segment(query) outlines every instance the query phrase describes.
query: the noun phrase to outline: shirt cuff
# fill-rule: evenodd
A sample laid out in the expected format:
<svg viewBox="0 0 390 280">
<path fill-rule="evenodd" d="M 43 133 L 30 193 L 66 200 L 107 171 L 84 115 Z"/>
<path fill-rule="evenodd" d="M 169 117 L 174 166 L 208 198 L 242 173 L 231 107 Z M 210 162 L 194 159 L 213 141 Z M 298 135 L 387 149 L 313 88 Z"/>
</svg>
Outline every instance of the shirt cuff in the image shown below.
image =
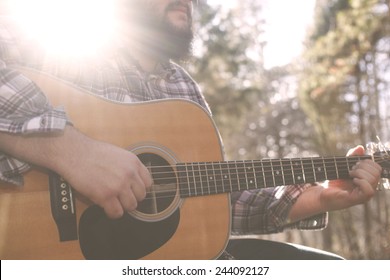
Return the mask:
<svg viewBox="0 0 390 280">
<path fill-rule="evenodd" d="M 0 119 L 0 131 L 9 133 L 22 134 L 43 133 L 47 133 L 63 131 L 66 125 L 72 125 L 71 121 L 67 117 L 66 113 L 62 107 L 58 107 L 37 116 L 27 119 Z"/>
</svg>

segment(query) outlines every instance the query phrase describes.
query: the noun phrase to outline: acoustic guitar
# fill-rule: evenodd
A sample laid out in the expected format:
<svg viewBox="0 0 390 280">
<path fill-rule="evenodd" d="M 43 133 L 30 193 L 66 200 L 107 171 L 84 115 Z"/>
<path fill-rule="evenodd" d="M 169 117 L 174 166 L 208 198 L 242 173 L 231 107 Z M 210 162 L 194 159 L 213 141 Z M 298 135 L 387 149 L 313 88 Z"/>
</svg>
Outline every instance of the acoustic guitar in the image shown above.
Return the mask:
<svg viewBox="0 0 390 280">
<path fill-rule="evenodd" d="M 85 134 L 95 139 L 107 142 L 129 150 L 136 154 L 149 169 L 154 179 L 154 185 L 145 199 L 134 212 L 126 213 L 121 219 L 109 220 L 98 206 L 94 205 L 75 191 L 59 176 L 39 167 L 34 167 L 26 174 L 23 188 L 0 182 L 0 259 L 211 259 L 216 258 L 223 252 L 230 236 L 230 192 L 320 181 L 349 177 L 348 172 L 356 162 L 371 156 L 298 158 L 237 161 L 224 161 L 222 143 L 215 124 L 207 112 L 195 103 L 184 100 L 163 100 L 143 103 L 125 104 L 107 100 L 75 87 L 59 79 L 28 69 L 18 69 L 37 84 L 45 92 L 52 104 L 64 106 L 75 126 Z M 390 178 L 388 155 L 385 151 L 372 157 L 383 167 L 382 177 Z"/>
</svg>

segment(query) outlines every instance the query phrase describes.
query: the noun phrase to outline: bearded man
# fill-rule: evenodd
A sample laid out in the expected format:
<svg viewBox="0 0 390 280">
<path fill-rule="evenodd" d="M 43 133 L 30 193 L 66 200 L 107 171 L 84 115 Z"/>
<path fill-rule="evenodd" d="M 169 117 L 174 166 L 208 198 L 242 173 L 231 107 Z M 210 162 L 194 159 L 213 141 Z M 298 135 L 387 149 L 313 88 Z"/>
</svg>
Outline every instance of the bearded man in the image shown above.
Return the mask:
<svg viewBox="0 0 390 280">
<path fill-rule="evenodd" d="M 117 219 L 136 209 L 138 204 L 144 200 L 153 180 L 147 168 L 134 153 L 123 148 L 88 137 L 74 127 L 63 109 L 51 106 L 40 89 L 30 80 L 14 69 L 14 65 L 32 67 L 58 77 L 80 88 L 107 99 L 125 103 L 140 102 L 162 99 L 181 99 L 190 100 L 198 104 L 212 115 L 199 87 L 185 70 L 176 63 L 190 55 L 193 38 L 192 18 L 194 0 L 117 0 L 118 16 L 121 22 L 118 32 L 121 36 L 117 42 L 98 57 L 87 62 L 56 60 L 51 61 L 37 49 L 38 55 L 25 54 L 22 40 L 7 24 L 0 24 L 0 105 L 1 109 L 0 130 L 0 180 L 16 184 L 22 184 L 22 173 L 29 169 L 31 163 L 54 171 L 72 185 L 74 189 L 103 209 L 109 219 Z M 231 233 L 235 235 L 276 233 L 290 228 L 307 229 L 320 229 L 325 227 L 327 222 L 327 211 L 342 209 L 368 201 L 373 195 L 381 174 L 381 167 L 371 159 L 358 162 L 350 172 L 351 180 L 333 182 L 326 188 L 318 184 L 300 184 L 236 192 L 231 195 L 232 223 Z M 340 259 L 341 257 L 329 253 L 293 245 L 260 240 L 247 240 L 233 239 L 227 245 L 227 252 L 221 252 L 214 258 L 269 259 Z M 363 148 L 359 146 L 353 149 L 350 154 L 363 154 Z"/>
</svg>

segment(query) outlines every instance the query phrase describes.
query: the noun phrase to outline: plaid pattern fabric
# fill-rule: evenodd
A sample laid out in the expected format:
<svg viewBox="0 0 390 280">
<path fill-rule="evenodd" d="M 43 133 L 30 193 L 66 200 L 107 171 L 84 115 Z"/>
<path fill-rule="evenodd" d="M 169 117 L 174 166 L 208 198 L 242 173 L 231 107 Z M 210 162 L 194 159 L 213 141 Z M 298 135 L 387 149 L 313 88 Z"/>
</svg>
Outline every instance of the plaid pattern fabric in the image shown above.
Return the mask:
<svg viewBox="0 0 390 280">
<path fill-rule="evenodd" d="M 29 80 L 16 71 L 7 68 L 4 62 L 0 61 L 0 131 L 10 133 L 20 133 L 24 134 L 41 132 L 46 133 L 60 131 L 66 126 L 67 120 L 65 112 L 60 108 L 52 108 L 49 104 L 44 94 Z M 29 169 L 29 165 L 5 154 L 0 152 L 0 180 L 12 183 L 18 185 L 23 185 L 22 173 Z"/>
<path fill-rule="evenodd" d="M 267 234 L 280 232 L 286 229 L 290 229 L 294 228 L 301 229 L 323 229 L 327 223 L 328 214 L 323 214 L 294 223 L 288 223 L 287 216 L 293 204 L 302 192 L 312 184 L 305 184 L 303 185 L 297 185 L 279 186 L 275 188 L 266 188 L 258 190 L 248 190 L 232 194 L 233 207 L 232 226 L 232 233 L 237 235 L 248 234 Z"/>
<path fill-rule="evenodd" d="M 22 44 L 11 38 L 4 25 L 0 24 L 0 118 L 0 131 L 11 133 L 19 133 L 50 132 L 62 130 L 69 121 L 61 108 L 52 108 L 43 94 L 32 82 L 10 68 L 14 64 L 33 67 L 70 82 L 78 87 L 105 98 L 121 102 L 139 102 L 157 99 L 174 98 L 180 98 L 192 100 L 210 111 L 198 86 L 183 68 L 171 62 L 166 62 L 159 65 L 153 73 L 145 73 L 132 57 L 123 52 L 115 57 L 102 59 L 98 61 L 86 61 L 82 63 L 75 61 L 57 62 L 53 63 L 48 59 L 37 54 L 26 56 L 24 52 L 16 48 Z M 308 185 L 298 185 L 232 193 L 232 234 L 270 233 L 279 232 L 287 228 L 316 229 L 325 227 L 328 215 L 324 214 L 296 223 L 289 224 L 287 220 L 287 214 L 298 197 Z M 28 169 L 28 164 L 19 161 L 5 154 L 0 153 L 0 179 L 17 184 L 22 184 L 21 174 Z"/>
</svg>

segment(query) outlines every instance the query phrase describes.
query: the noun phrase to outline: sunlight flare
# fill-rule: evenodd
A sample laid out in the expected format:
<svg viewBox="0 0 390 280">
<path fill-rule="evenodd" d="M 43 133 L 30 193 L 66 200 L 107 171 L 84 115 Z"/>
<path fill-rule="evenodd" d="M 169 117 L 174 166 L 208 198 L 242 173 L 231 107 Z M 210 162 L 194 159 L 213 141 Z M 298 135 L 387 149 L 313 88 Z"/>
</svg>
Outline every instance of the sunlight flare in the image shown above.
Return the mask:
<svg viewBox="0 0 390 280">
<path fill-rule="evenodd" d="M 19 23 L 24 31 L 32 38 L 39 41 L 50 53 L 71 56 L 77 56 L 90 55 L 109 43 L 113 39 L 115 27 L 114 6 L 112 1 L 106 0 L 11 0 L 9 10 Z"/>
</svg>

